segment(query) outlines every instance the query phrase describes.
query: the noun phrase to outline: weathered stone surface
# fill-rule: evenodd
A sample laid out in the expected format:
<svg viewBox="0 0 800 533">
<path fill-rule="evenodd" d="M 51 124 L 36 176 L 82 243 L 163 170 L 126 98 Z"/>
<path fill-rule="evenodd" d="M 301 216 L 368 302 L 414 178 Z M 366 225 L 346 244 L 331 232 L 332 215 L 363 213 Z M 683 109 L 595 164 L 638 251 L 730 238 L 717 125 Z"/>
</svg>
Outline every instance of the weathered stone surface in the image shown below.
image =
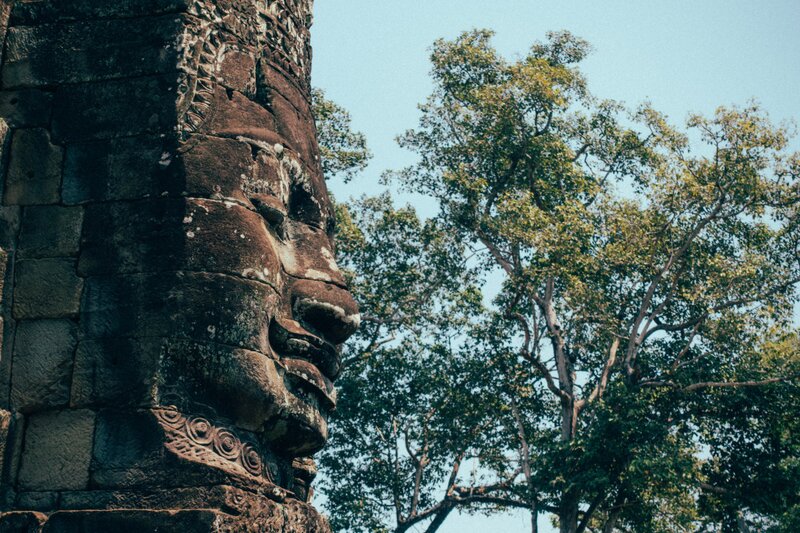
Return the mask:
<svg viewBox="0 0 800 533">
<path fill-rule="evenodd" d="M 35 492 L 23 492 L 17 495 L 17 504 L 20 508 L 29 509 L 35 511 L 40 511 L 49 512 L 59 507 L 60 493 L 51 491 L 39 491 Z"/>
<path fill-rule="evenodd" d="M 144 135 L 135 137 L 70 144 L 66 150 L 63 177 L 63 196 L 65 204 L 75 204 L 114 200 L 131 200 L 164 194 L 178 195 L 185 189 L 179 166 L 173 163 L 174 143 L 167 137 L 155 135 Z"/>
<path fill-rule="evenodd" d="M 0 248 L 7 250 L 11 250 L 16 248 L 16 244 L 17 237 L 20 227 L 20 216 L 21 208 L 17 206 L 0 206 Z"/>
<path fill-rule="evenodd" d="M 16 281 L 14 291 L 13 314 L 16 319 L 37 318 L 56 318 L 77 316 L 80 308 L 80 299 L 84 281 L 76 275 L 75 259 L 26 259 L 16 263 Z"/>
<path fill-rule="evenodd" d="M 280 275 L 280 264 L 271 235 L 265 230 L 263 217 L 240 205 L 225 201 L 201 199 L 158 199 L 135 202 L 98 204 L 88 208 L 84 243 L 79 264 L 79 273 L 84 276 L 118 273 L 152 272 L 161 269 L 163 264 L 170 264 L 174 270 L 225 273 L 233 276 L 257 280 L 276 286 Z"/>
<path fill-rule="evenodd" d="M 56 513 L 49 519 L 42 530 L 43 533 L 74 533 L 110 531 L 118 533 L 138 533 L 148 531 L 157 531 L 191 533 L 205 533 L 217 531 L 222 531 L 223 521 L 221 517 L 222 513 L 209 510 L 189 510 L 185 511 L 122 511 L 104 512 L 64 511 Z"/>
<path fill-rule="evenodd" d="M 256 62 L 252 51 L 231 50 L 224 54 L 219 64 L 216 76 L 219 83 L 226 87 L 239 92 L 252 99 L 256 94 Z"/>
<path fill-rule="evenodd" d="M 48 126 L 52 109 L 52 93 L 36 89 L 23 89 L 21 90 L 6 90 L 0 91 L 0 117 L 4 117 L 11 126 L 18 128 L 26 128 Z"/>
<path fill-rule="evenodd" d="M 94 437 L 95 414 L 87 410 L 64 410 L 31 415 L 27 426 L 19 476 L 19 485 L 24 490 L 41 491 L 64 490 L 78 490 L 87 488 L 89 479 L 89 468 Z"/>
<path fill-rule="evenodd" d="M 174 129 L 176 118 L 175 102 L 177 81 L 175 76 L 164 75 L 94 83 L 60 86 L 55 93 L 52 127 L 53 138 L 60 142 L 76 142 L 97 139 L 128 137 L 146 133 L 163 133 Z"/>
<path fill-rule="evenodd" d="M 336 264 L 329 238 L 325 231 L 291 221 L 288 231 L 293 235 L 293 240 L 286 242 L 279 242 L 280 255 L 287 273 L 295 277 L 332 283 L 345 287 L 344 277 Z"/>
<path fill-rule="evenodd" d="M 61 164 L 63 156 L 63 149 L 51 143 L 50 136 L 46 129 L 20 129 L 14 133 L 11 146 L 9 166 L 6 181 L 4 200 L 6 205 L 12 205 L 51 204 L 59 202 L 59 191 L 61 180 Z"/>
<path fill-rule="evenodd" d="M 97 81 L 107 79 L 140 76 L 177 70 L 178 63 L 174 45 L 174 36 L 182 32 L 183 18 L 173 15 L 118 20 L 100 20 L 13 27 L 8 32 L 4 62 L 0 76 L 3 86 L 7 88 L 47 86 L 56 84 Z"/>
<path fill-rule="evenodd" d="M 80 240 L 83 215 L 83 209 L 79 207 L 45 206 L 32 206 L 24 208 L 23 212 L 21 233 L 19 239 L 19 257 L 26 258 L 67 257 L 77 255 Z"/>
<path fill-rule="evenodd" d="M 111 338 L 113 339 L 84 340 L 79 343 L 76 351 L 71 392 L 71 406 L 82 407 L 101 405 L 111 405 L 119 407 L 142 407 L 153 405 L 156 392 L 158 388 L 157 375 L 159 360 L 162 355 L 162 339 Z"/>
<path fill-rule="evenodd" d="M 0 179 L 0 196 L 5 196 L 5 180 L 8 156 L 8 148 L 10 137 L 10 128 L 5 120 L 0 115 Z"/>
<path fill-rule="evenodd" d="M 268 110 L 236 91 L 227 91 L 221 86 L 216 86 L 213 95 L 213 101 L 198 133 L 211 133 L 221 136 L 235 138 L 240 136 L 271 144 L 286 142 L 277 132 L 277 125 L 274 117 Z"/>
<path fill-rule="evenodd" d="M 0 405 L 7 407 L 10 402 L 11 373 L 13 358 L 13 340 L 15 335 L 16 325 L 17 321 L 9 316 L 11 307 L 10 302 L 3 302 L 2 312 L 4 316 L 2 322 L 3 339 L 2 352 L 0 352 Z M 7 272 L 5 277 L 10 278 L 11 274 Z M 3 294 L 9 295 L 8 291 Z"/>
<path fill-rule="evenodd" d="M 0 360 L 0 405 L 16 410 L 8 416 L 25 419 L 7 445 L 20 466 L 6 465 L 0 485 L 0 508 L 47 513 L 4 516 L 1 523 L 50 531 L 258 531 L 288 533 L 330 532 L 326 523 L 307 502 L 315 454 L 327 440 L 327 416 L 337 401 L 332 383 L 341 367 L 336 347 L 357 327 L 357 308 L 332 257 L 332 208 L 321 172 L 309 97 L 311 51 L 309 44 L 310 0 L 29 0 L 15 2 L 0 72 L 0 115 L 7 117 L 11 141 L 0 160 L 3 206 L 0 210 L 0 247 L 9 253 L 8 273 L 2 288 L 3 350 Z"/>
<path fill-rule="evenodd" d="M 4 486 L 0 490 L 0 505 L 4 502 L 3 492 L 12 484 L 10 478 L 18 460 L 18 452 L 13 445 L 15 437 L 16 430 L 20 423 L 21 416 L 0 408 L 0 480 Z"/>
<path fill-rule="evenodd" d="M 191 197 L 230 199 L 246 203 L 248 199 L 243 186 L 243 177 L 248 178 L 254 175 L 253 150 L 249 144 L 237 140 L 202 136 L 198 135 L 187 145 L 176 163 L 184 168 L 185 176 L 185 189 Z"/>
<path fill-rule="evenodd" d="M 319 283 L 306 279 L 296 281 L 293 286 L 292 301 L 294 315 L 304 324 L 311 327 L 314 331 L 322 333 L 324 337 L 334 344 L 342 343 L 356 331 L 360 323 L 358 308 L 347 290 L 328 283 Z"/>
<path fill-rule="evenodd" d="M 47 518 L 46 514 L 35 512 L 8 512 L 10 513 L 0 514 L 0 533 L 39 533 Z"/>
<path fill-rule="evenodd" d="M 0 6 L 0 43 L 4 42 L 10 17 L 11 11 L 12 6 L 10 2 L 3 2 Z M 0 49 L 0 55 L 2 55 L 2 51 Z"/>
<path fill-rule="evenodd" d="M 279 415 L 280 406 L 302 410 L 294 404 L 298 401 L 287 394 L 281 394 L 284 369 L 281 364 L 259 352 L 236 348 L 221 343 L 173 340 L 166 343 L 161 360 L 161 374 L 172 384 L 158 391 L 165 398 L 174 398 L 169 403 L 180 403 L 179 407 L 187 411 L 194 405 L 213 402 L 220 417 L 236 422 L 237 426 L 253 431 L 261 430 L 261 426 L 252 426 L 247 420 L 260 420 L 261 424 Z M 226 375 L 227 379 L 214 381 L 207 378 L 216 375 Z M 232 402 L 227 399 L 238 397 L 240 402 Z"/>
<path fill-rule="evenodd" d="M 274 290 L 263 282 L 253 281 L 220 274 L 192 273 L 163 273 L 157 274 L 140 274 L 94 277 L 87 280 L 80 321 L 83 338 L 92 339 L 119 337 L 166 337 L 212 341 L 262 352 L 268 351 L 267 333 L 272 311 L 277 306 L 278 297 Z M 210 301 L 216 302 L 214 306 L 205 305 Z"/>
<path fill-rule="evenodd" d="M 51 1 L 19 2 L 14 3 L 11 21 L 13 25 L 26 26 L 48 23 L 63 20 L 99 19 L 110 18 L 128 18 L 182 12 L 190 4 L 190 0 L 116 0 L 112 2 L 99 2 L 95 0 L 61 0 L 56 2 Z"/>
<path fill-rule="evenodd" d="M 163 471 L 167 466 L 164 460 L 165 453 L 162 436 L 155 419 L 149 411 L 126 411 L 106 410 L 98 414 L 94 451 L 92 462 L 92 486 L 99 488 L 131 487 L 145 485 L 156 486 L 166 480 L 162 479 L 172 473 Z M 167 486 L 178 486 L 181 481 L 176 479 L 174 483 L 167 483 Z"/>
<path fill-rule="evenodd" d="M 27 412 L 40 408 L 64 406 L 68 403 L 74 351 L 77 341 L 77 329 L 74 322 L 67 320 L 25 320 L 17 323 L 12 375 L 11 405 L 18 411 Z"/>
</svg>

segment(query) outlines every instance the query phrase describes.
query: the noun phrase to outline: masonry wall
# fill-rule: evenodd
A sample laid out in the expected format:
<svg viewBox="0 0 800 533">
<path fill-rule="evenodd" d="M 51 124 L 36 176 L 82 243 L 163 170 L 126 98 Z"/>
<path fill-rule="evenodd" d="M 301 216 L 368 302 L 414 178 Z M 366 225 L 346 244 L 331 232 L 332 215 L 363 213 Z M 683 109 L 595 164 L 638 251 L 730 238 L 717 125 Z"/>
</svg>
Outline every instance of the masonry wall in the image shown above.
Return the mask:
<svg viewBox="0 0 800 533">
<path fill-rule="evenodd" d="M 303 175 L 321 176 L 308 92 L 310 2 L 305 1 L 81 0 L 1 1 L 0 40 L 3 44 L 0 72 L 0 272 L 2 276 L 2 355 L 0 359 L 0 513 L 0 531 L 54 531 L 127 529 L 133 531 L 164 530 L 327 531 L 327 525 L 306 502 L 306 495 L 296 481 L 289 446 L 300 456 L 302 445 L 290 440 L 273 449 L 247 420 L 247 408 L 226 400 L 225 390 L 209 391 L 204 362 L 191 359 L 201 352 L 209 360 L 237 354 L 267 354 L 270 348 L 249 332 L 269 329 L 267 310 L 281 306 L 277 280 L 246 275 L 272 268 L 258 244 L 230 253 L 230 231 L 265 225 L 247 196 L 259 188 L 259 174 L 286 167 L 289 157 Z M 189 411 L 202 402 L 213 403 L 217 434 L 230 433 L 234 453 L 228 454 L 179 432 L 171 437 L 172 411 L 158 411 L 168 404 Z M 208 304 L 240 294 L 227 309 Z M 195 230 L 185 223 L 199 212 L 206 214 Z"/>
</svg>

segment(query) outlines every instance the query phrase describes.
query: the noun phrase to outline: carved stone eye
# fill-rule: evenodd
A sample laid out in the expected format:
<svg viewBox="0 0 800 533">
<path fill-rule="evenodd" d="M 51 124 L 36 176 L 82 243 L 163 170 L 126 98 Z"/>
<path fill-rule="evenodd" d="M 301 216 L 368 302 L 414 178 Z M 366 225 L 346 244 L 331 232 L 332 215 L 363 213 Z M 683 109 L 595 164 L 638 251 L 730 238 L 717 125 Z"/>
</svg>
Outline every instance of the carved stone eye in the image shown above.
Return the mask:
<svg viewBox="0 0 800 533">
<path fill-rule="evenodd" d="M 254 194 L 250 199 L 252 203 L 258 212 L 264 219 L 275 231 L 279 238 L 285 239 L 285 224 L 287 216 L 286 210 L 284 205 L 277 197 L 266 194 Z"/>
</svg>

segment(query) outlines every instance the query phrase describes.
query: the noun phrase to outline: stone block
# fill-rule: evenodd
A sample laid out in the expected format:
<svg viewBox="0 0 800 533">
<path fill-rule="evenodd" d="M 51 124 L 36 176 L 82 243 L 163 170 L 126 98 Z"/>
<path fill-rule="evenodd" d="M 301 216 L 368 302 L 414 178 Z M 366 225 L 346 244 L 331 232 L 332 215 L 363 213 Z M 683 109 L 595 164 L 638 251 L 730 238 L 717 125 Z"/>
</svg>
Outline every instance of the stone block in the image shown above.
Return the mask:
<svg viewBox="0 0 800 533">
<path fill-rule="evenodd" d="M 6 315 L 2 321 L 3 339 L 8 339 L 8 342 L 3 342 L 0 354 L 0 405 L 8 405 L 10 398 L 10 390 L 11 374 L 13 358 L 12 359 L 13 351 L 13 340 L 16 329 L 16 320 Z M 5 303 L 3 314 L 9 314 L 10 304 Z"/>
<path fill-rule="evenodd" d="M 132 77 L 176 71 L 178 63 L 175 40 L 183 31 L 183 18 L 174 14 L 157 17 L 67 22 L 34 26 L 17 26 L 10 29 L 7 36 L 4 60 L 0 76 L 5 88 L 50 86 L 68 83 L 91 82 L 107 79 Z"/>
<path fill-rule="evenodd" d="M 0 43 L 4 43 L 12 7 L 12 2 L 3 2 L 0 6 Z"/>
<path fill-rule="evenodd" d="M 4 196 L 7 164 L 8 160 L 8 149 L 10 137 L 10 127 L 0 114 L 0 196 Z"/>
<path fill-rule="evenodd" d="M 94 452 L 91 468 L 91 486 L 96 489 L 116 489 L 140 487 L 163 489 L 174 487 L 208 486 L 223 483 L 227 478 L 225 473 L 203 464 L 184 461 L 166 451 L 164 432 L 154 414 L 148 410 L 132 411 L 105 410 L 98 413 Z"/>
<path fill-rule="evenodd" d="M 14 485 L 14 478 L 18 464 L 22 432 L 21 429 L 24 423 L 22 415 L 1 409 L 0 410 L 0 504 L 2 504 L 3 488 Z"/>
<path fill-rule="evenodd" d="M 0 248 L 7 251 L 15 249 L 17 244 L 17 237 L 20 227 L 20 214 L 21 208 L 18 206 L 0 206 Z"/>
<path fill-rule="evenodd" d="M 53 144 L 47 131 L 43 129 L 20 129 L 15 132 L 12 139 L 9 164 L 4 195 L 5 205 L 55 204 L 59 202 L 60 198 L 61 169 L 63 156 L 62 148 Z"/>
<path fill-rule="evenodd" d="M 254 173 L 254 163 L 251 145 L 237 140 L 195 135 L 183 150 L 179 162 L 182 166 L 185 176 L 185 189 L 189 195 L 206 198 L 229 198 L 244 202 L 248 200 L 243 188 Z"/>
<path fill-rule="evenodd" d="M 59 492 L 45 491 L 43 492 L 23 492 L 17 495 L 17 508 L 22 509 L 35 511 L 52 512 L 52 510 L 58 508 Z"/>
<path fill-rule="evenodd" d="M 29 417 L 19 475 L 19 485 L 21 490 L 42 491 L 75 490 L 85 490 L 88 485 L 95 425 L 95 414 L 87 410 L 65 410 L 36 414 Z"/>
<path fill-rule="evenodd" d="M 216 75 L 218 82 L 224 86 L 239 92 L 250 98 L 255 97 L 256 91 L 256 66 L 253 51 L 242 51 L 234 49 L 228 49 L 221 59 L 218 68 Z"/>
<path fill-rule="evenodd" d="M 164 337 L 218 342 L 264 353 L 268 352 L 267 334 L 272 311 L 278 304 L 277 292 L 264 283 L 221 274 L 161 272 L 163 273 L 92 277 L 87 279 L 80 321 L 82 339 L 99 339 L 117 337 Z"/>
<path fill-rule="evenodd" d="M 26 128 L 48 126 L 52 109 L 52 93 L 36 89 L 24 89 L 22 90 L 6 90 L 0 91 L 0 116 L 4 117 L 13 128 Z"/>
<path fill-rule="evenodd" d="M 274 114 L 277 126 L 277 132 L 284 138 L 287 145 L 299 154 L 304 163 L 311 168 L 317 168 L 319 164 L 319 149 L 317 144 L 316 133 L 311 116 L 298 109 L 278 92 L 271 97 L 271 108 Z"/>
<path fill-rule="evenodd" d="M 11 21 L 13 25 L 36 25 L 65 20 L 116 18 L 128 18 L 179 12 L 185 11 L 192 0 L 116 0 L 112 2 L 106 2 L 95 0 L 61 0 L 57 2 L 48 1 L 42 2 L 16 2 L 11 13 Z"/>
<path fill-rule="evenodd" d="M 7 150 L 7 143 L 10 131 L 10 128 L 3 115 L 0 115 L 0 170 L 4 170 L 4 161 Z M 4 176 L 4 174 L 0 175 L 0 176 Z"/>
<path fill-rule="evenodd" d="M 48 320 L 30 320 L 20 321 L 17 325 L 15 338 L 12 377 L 11 402 L 13 407 L 20 412 L 30 412 L 37 409 L 64 406 L 69 402 L 70 386 L 74 354 L 77 341 L 77 328 L 74 322 L 67 320 L 46 319 Z"/>
<path fill-rule="evenodd" d="M 287 143 L 278 133 L 275 118 L 267 109 L 236 91 L 227 91 L 223 86 L 215 85 L 213 94 L 208 96 L 212 100 L 211 108 L 207 113 L 206 118 L 198 128 L 198 133 L 211 133 L 219 136 L 235 138 L 241 136 L 270 144 Z"/>
<path fill-rule="evenodd" d="M 161 355 L 161 339 L 124 339 L 83 340 L 79 343 L 76 353 L 71 392 L 71 405 L 76 408 L 91 405 L 100 405 L 120 407 L 141 407 L 153 404 L 153 396 L 157 387 L 157 371 L 159 359 Z"/>
<path fill-rule="evenodd" d="M 280 263 L 274 250 L 276 246 L 260 215 L 240 205 L 216 200 L 178 198 L 88 205 L 78 272 L 83 276 L 122 273 L 165 271 L 213 272 L 257 280 L 277 286 L 280 275 Z"/>
<path fill-rule="evenodd" d="M 62 86 L 56 90 L 52 123 L 53 138 L 58 142 L 75 142 L 133 136 L 148 133 L 166 133 L 172 131 L 176 124 L 177 74 Z"/>
<path fill-rule="evenodd" d="M 71 144 L 67 147 L 63 175 L 63 198 L 65 204 L 77 204 L 91 201 L 132 200 L 164 194 L 177 195 L 185 190 L 179 166 L 171 155 L 175 152 L 174 142 L 167 137 L 145 135 L 136 137 Z"/>
<path fill-rule="evenodd" d="M 149 478 L 157 478 L 158 474 L 149 470 L 158 467 L 159 463 L 163 463 L 164 448 L 163 443 L 163 434 L 154 418 L 149 411 L 113 411 L 109 410 L 98 413 L 96 437 L 92 461 L 92 483 L 94 487 L 105 488 L 123 486 L 133 486 L 147 482 Z"/>
<path fill-rule="evenodd" d="M 79 309 L 83 280 L 77 276 L 74 259 L 28 259 L 16 262 L 16 283 L 14 289 L 13 316 L 18 319 L 35 318 L 59 318 L 77 316 Z"/>
<path fill-rule="evenodd" d="M 83 215 L 83 209 L 79 207 L 47 206 L 32 206 L 23 208 L 22 225 L 19 241 L 19 257 L 26 258 L 65 257 L 77 255 L 80 241 Z"/>
<path fill-rule="evenodd" d="M 233 529 L 223 529 L 224 512 L 209 510 L 155 511 L 138 510 L 134 511 L 114 511 L 61 511 L 53 514 L 42 529 L 42 533 L 74 533 L 97 532 L 132 533 L 152 532 L 189 533 L 210 533 L 223 530 L 233 532 Z M 245 532 L 244 528 L 235 531 Z"/>
<path fill-rule="evenodd" d="M 18 512 L 0 513 L 0 533 L 40 533 L 42 526 L 47 519 L 47 515 L 37 512 L 29 512 Z"/>
</svg>

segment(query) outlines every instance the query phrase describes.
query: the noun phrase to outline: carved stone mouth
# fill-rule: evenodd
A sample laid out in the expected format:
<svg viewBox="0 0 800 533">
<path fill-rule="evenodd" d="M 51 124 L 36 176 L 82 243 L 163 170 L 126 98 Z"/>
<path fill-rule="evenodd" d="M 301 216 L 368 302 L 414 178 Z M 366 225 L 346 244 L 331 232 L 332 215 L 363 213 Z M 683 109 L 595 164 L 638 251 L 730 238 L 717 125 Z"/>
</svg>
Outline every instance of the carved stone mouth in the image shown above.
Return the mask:
<svg viewBox="0 0 800 533">
<path fill-rule="evenodd" d="M 335 409 L 336 403 L 336 396 L 335 389 L 332 382 L 323 375 L 316 366 L 305 360 L 289 358 L 283 358 L 282 362 L 285 366 L 287 374 L 294 383 L 304 388 L 311 388 L 320 397 L 322 404 L 331 410 Z"/>
<path fill-rule="evenodd" d="M 270 344 L 279 357 L 291 384 L 303 391 L 312 393 L 319 401 L 319 405 L 333 411 L 336 405 L 336 396 L 333 380 L 339 372 L 340 364 L 338 352 L 334 346 L 307 331 L 296 321 L 274 318 L 271 323 L 269 333 Z"/>
<path fill-rule="evenodd" d="M 338 351 L 332 344 L 310 333 L 297 322 L 293 320 L 274 318 L 270 324 L 269 339 L 272 347 L 282 358 L 306 360 L 317 368 L 327 380 L 334 381 L 340 372 L 340 359 Z"/>
</svg>

